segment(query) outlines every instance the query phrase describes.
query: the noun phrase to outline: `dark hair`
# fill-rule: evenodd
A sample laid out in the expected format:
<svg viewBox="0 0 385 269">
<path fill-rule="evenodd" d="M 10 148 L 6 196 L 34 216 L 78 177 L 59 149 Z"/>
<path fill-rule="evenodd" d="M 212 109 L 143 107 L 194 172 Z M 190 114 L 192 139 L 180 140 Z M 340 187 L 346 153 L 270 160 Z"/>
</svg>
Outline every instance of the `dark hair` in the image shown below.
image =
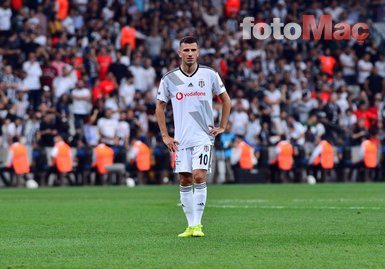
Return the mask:
<svg viewBox="0 0 385 269">
<path fill-rule="evenodd" d="M 179 45 L 181 46 L 183 43 L 190 44 L 196 43 L 199 46 L 198 40 L 195 37 L 191 36 L 185 36 L 187 37 L 183 37 L 180 41 Z"/>
</svg>

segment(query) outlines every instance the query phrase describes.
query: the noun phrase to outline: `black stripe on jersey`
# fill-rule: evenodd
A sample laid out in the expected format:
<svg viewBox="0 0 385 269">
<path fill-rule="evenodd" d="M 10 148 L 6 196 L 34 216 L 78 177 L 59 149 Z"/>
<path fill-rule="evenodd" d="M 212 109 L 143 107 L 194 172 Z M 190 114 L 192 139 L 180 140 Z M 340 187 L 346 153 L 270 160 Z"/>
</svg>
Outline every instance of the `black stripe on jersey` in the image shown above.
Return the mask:
<svg viewBox="0 0 385 269">
<path fill-rule="evenodd" d="M 178 68 L 174 68 L 174 69 L 169 71 L 165 74 L 163 75 L 162 80 L 169 74 L 178 70 Z"/>
<path fill-rule="evenodd" d="M 179 71 L 180 69 L 181 73 L 187 77 L 191 77 L 197 72 L 200 67 L 199 63 L 198 65 L 197 63 L 197 67 L 195 71 L 190 75 L 186 74 L 181 68 L 179 65 Z"/>
</svg>

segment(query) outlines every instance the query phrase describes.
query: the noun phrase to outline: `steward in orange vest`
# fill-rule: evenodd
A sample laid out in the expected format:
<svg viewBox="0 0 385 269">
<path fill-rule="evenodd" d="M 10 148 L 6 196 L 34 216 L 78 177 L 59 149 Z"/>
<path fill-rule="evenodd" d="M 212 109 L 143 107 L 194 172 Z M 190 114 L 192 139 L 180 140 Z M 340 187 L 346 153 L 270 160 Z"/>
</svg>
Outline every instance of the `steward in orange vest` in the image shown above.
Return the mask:
<svg viewBox="0 0 385 269">
<path fill-rule="evenodd" d="M 277 181 L 276 174 L 278 172 L 284 171 L 288 171 L 292 170 L 293 166 L 293 158 L 294 152 L 293 147 L 290 143 L 290 142 L 286 140 L 286 136 L 284 134 L 282 137 L 281 135 L 281 140 L 276 146 L 275 150 L 274 155 L 271 161 L 271 177 L 272 181 Z M 279 181 L 281 181 L 282 176 L 284 174 L 280 173 L 279 174 Z M 284 178 L 282 179 L 284 182 L 288 181 L 288 178 Z"/>
<path fill-rule="evenodd" d="M 27 149 L 25 145 L 19 143 L 19 139 L 16 135 L 12 140 L 13 144 L 9 148 L 7 157 L 6 166 L 0 168 L 0 177 L 6 186 L 13 186 L 13 175 L 21 175 L 23 176 L 30 172 L 30 166 L 28 158 Z M 20 186 L 19 177 L 16 177 L 17 183 L 16 181 L 16 186 Z M 4 174 L 5 172 L 9 173 L 9 181 Z"/>
<path fill-rule="evenodd" d="M 235 139 L 234 143 L 234 147 L 232 151 L 231 161 L 232 165 L 238 165 L 241 169 L 245 170 L 249 170 L 253 169 L 255 164 L 257 163 L 256 158 L 254 155 L 254 149 L 248 144 L 244 141 L 243 137 L 239 136 L 238 135 Z"/>
<path fill-rule="evenodd" d="M 48 173 L 47 177 L 49 181 L 50 175 L 52 173 L 56 174 L 58 182 L 57 184 L 62 185 L 63 183 L 63 178 L 65 174 L 69 183 L 74 185 L 75 180 L 71 178 L 68 173 L 72 172 L 73 168 L 73 159 L 71 149 L 69 145 L 64 142 L 63 138 L 59 135 L 55 135 L 54 140 L 55 144 L 51 152 L 52 161 L 52 165 L 50 173 Z"/>
<path fill-rule="evenodd" d="M 257 162 L 256 156 L 254 156 L 254 148 L 245 142 L 242 136 L 236 136 L 232 147 L 232 151 L 230 161 L 233 169 L 235 181 L 239 182 L 250 176 L 250 172 L 254 167 Z"/>
<path fill-rule="evenodd" d="M 377 167 L 378 163 L 378 147 L 374 142 L 369 139 L 365 139 L 361 144 L 360 149 L 360 154 L 359 158 L 360 160 L 363 164 L 365 168 L 367 168 L 372 169 Z"/>
<path fill-rule="evenodd" d="M 334 168 L 334 149 L 332 145 L 326 140 L 324 135 L 320 138 L 322 139 L 317 146 L 313 151 L 308 163 L 313 170 L 313 175 L 316 179 L 317 177 L 319 169 L 320 170 L 329 170 Z M 324 178 L 321 179 L 324 180 Z"/>
<path fill-rule="evenodd" d="M 319 165 L 324 169 L 332 169 L 334 166 L 334 149 L 332 145 L 326 140 L 322 140 L 314 150 L 309 160 L 309 164 L 311 164 L 315 166 Z"/>
<path fill-rule="evenodd" d="M 114 150 L 103 143 L 100 143 L 99 145 L 94 148 L 94 162 L 93 166 L 96 167 L 97 172 L 100 174 L 107 174 L 108 172 L 105 168 L 106 165 L 110 165 L 113 164 L 114 154 Z"/>
<path fill-rule="evenodd" d="M 52 161 L 53 166 L 55 167 L 58 173 L 67 173 L 72 171 L 73 165 L 73 161 L 71 149 L 69 145 L 64 142 L 63 138 L 59 135 L 56 135 L 54 139 L 55 143 L 54 147 L 51 153 Z"/>
<path fill-rule="evenodd" d="M 28 158 L 27 150 L 26 146 L 18 142 L 18 138 L 14 136 L 13 140 L 13 144 L 10 146 L 8 154 L 7 167 L 12 168 L 15 174 L 20 175 L 25 174 L 30 172 L 30 166 Z"/>
<path fill-rule="evenodd" d="M 133 149 L 136 153 L 136 155 L 135 160 L 137 169 L 142 172 L 149 171 L 151 167 L 151 151 L 149 147 L 146 144 L 139 140 L 136 140 L 133 144 Z"/>
<path fill-rule="evenodd" d="M 272 161 L 272 164 L 277 164 L 278 168 L 281 170 L 287 171 L 292 169 L 293 165 L 293 148 L 289 141 L 283 140 L 278 143 L 276 147 L 275 154 L 276 154 Z"/>
<path fill-rule="evenodd" d="M 355 163 L 352 169 L 352 174 L 351 176 L 352 180 L 369 181 L 373 181 L 377 177 L 376 173 L 376 169 L 378 165 L 378 145 L 374 141 L 370 139 L 372 137 L 367 136 L 362 142 L 360 146 L 359 159 L 357 163 Z M 358 177 L 356 176 L 358 171 Z"/>
<path fill-rule="evenodd" d="M 100 143 L 99 145 L 94 148 L 93 160 L 93 167 L 95 167 L 96 173 L 96 180 L 95 184 L 98 185 L 103 185 L 106 180 L 106 176 L 108 172 L 105 167 L 108 165 L 112 165 L 113 164 L 114 156 L 114 152 L 112 148 L 103 143 Z"/>
<path fill-rule="evenodd" d="M 144 143 L 138 139 L 133 138 L 131 141 L 131 147 L 129 155 L 129 169 L 137 172 L 137 177 L 140 184 L 144 184 L 145 183 L 145 179 L 144 177 L 145 173 L 149 172 L 151 168 L 151 161 L 152 153 L 150 148 Z"/>
</svg>

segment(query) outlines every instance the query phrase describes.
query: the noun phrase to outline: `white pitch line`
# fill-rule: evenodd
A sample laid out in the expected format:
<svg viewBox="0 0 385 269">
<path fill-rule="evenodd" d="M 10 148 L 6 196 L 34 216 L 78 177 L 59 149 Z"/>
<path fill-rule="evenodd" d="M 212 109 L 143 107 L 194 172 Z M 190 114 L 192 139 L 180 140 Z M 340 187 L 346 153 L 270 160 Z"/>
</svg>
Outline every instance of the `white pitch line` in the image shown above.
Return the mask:
<svg viewBox="0 0 385 269">
<path fill-rule="evenodd" d="M 217 208 L 232 209 L 242 208 L 249 209 L 317 209 L 338 210 L 385 210 L 385 207 L 375 207 L 357 206 L 345 207 L 323 206 L 305 206 L 307 207 L 294 206 L 268 205 L 254 205 L 256 206 L 250 205 L 219 205 L 207 204 L 207 207 Z"/>
</svg>

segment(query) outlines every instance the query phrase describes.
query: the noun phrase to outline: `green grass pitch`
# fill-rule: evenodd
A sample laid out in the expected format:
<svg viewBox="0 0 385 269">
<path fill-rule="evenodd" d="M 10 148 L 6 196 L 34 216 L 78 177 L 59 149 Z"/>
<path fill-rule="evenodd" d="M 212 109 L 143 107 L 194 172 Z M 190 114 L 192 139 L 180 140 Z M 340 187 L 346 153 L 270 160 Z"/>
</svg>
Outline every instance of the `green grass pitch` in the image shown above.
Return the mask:
<svg viewBox="0 0 385 269">
<path fill-rule="evenodd" d="M 208 187 L 208 200 L 203 222 L 206 238 L 177 238 L 177 234 L 184 230 L 187 222 L 179 205 L 179 186 L 151 186 L 132 188 L 121 187 L 49 188 L 35 190 L 21 189 L 0 189 L 0 268 L 193 268 L 385 268 L 385 184 L 320 184 L 315 186 L 305 185 L 233 185 Z"/>
</svg>

